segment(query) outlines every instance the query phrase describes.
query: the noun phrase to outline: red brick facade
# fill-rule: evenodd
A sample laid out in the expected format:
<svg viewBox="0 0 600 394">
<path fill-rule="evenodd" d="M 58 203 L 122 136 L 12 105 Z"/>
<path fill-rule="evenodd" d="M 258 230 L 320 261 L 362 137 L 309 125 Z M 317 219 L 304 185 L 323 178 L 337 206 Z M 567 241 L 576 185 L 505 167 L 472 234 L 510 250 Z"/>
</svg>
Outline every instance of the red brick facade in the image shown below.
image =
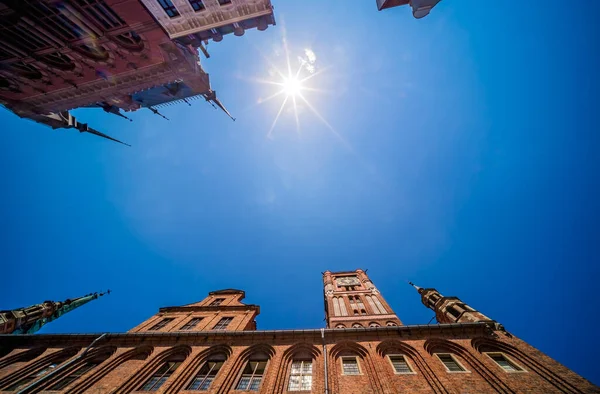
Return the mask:
<svg viewBox="0 0 600 394">
<path fill-rule="evenodd" d="M 161 393 L 197 392 L 220 393 L 291 393 L 296 391 L 327 394 L 441 393 L 600 393 L 599 388 L 503 329 L 500 325 L 486 317 L 468 322 L 455 321 L 432 325 L 403 326 L 397 318 L 390 317 L 397 325 L 367 326 L 364 322 L 386 322 L 393 312 L 362 270 L 324 274 L 326 309 L 329 324 L 344 324 L 334 317 L 357 317 L 363 328 L 256 331 L 255 320 L 259 306 L 242 304 L 244 292 L 232 289 L 213 292 L 201 302 L 179 307 L 161 308 L 158 314 L 126 333 L 107 334 L 94 342 L 99 336 L 89 334 L 0 336 L 0 391 L 30 393 L 62 391 L 70 393 L 129 393 L 155 391 Z M 359 295 L 346 306 L 363 304 L 366 312 L 344 316 L 332 316 L 333 298 Z M 362 297 L 377 294 L 386 314 L 374 312 L 374 307 Z M 455 297 L 441 297 L 438 307 L 446 308 Z M 464 318 L 472 320 L 477 313 L 465 305 Z M 432 291 L 420 291 L 424 304 Z M 226 317 L 227 324 L 218 325 Z"/>
</svg>

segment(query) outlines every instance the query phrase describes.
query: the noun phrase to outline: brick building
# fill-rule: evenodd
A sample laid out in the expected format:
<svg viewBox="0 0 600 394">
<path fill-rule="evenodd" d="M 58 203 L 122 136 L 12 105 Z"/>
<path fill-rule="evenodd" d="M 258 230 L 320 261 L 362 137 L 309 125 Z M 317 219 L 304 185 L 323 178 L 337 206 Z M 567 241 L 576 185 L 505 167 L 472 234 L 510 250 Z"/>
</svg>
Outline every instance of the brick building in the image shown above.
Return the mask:
<svg viewBox="0 0 600 394">
<path fill-rule="evenodd" d="M 180 23 L 171 26 L 159 21 L 148 9 L 164 13 L 160 6 L 171 2 L 166 0 L 0 0 L 0 104 L 17 115 L 54 128 L 73 128 L 105 137 L 103 133 L 76 121 L 68 111 L 80 107 L 94 108 L 126 118 L 124 112 L 145 108 L 160 116 L 156 106 L 202 98 L 228 113 L 218 99 L 200 62 L 198 48 L 208 56 L 204 43 L 218 36 L 207 37 L 209 32 L 219 30 L 218 34 L 225 34 L 232 25 L 263 29 L 268 24 L 275 24 L 270 0 L 260 0 L 260 12 L 249 12 L 256 8 L 255 0 L 237 0 L 221 4 L 208 0 L 183 0 L 178 1 L 189 23 L 204 23 L 208 30 L 184 30 L 175 40 L 165 28 L 185 26 Z M 205 1 L 208 9 L 195 11 L 191 4 L 203 7 Z"/>
<path fill-rule="evenodd" d="M 259 306 L 243 304 L 244 291 L 232 289 L 211 292 L 204 300 L 189 305 L 161 308 L 157 314 L 126 333 L 92 334 L 0 335 L 0 391 L 20 393 L 56 392 L 81 393 L 124 393 L 147 392 L 171 393 L 204 391 L 210 393 L 278 393 L 305 392 L 333 394 L 356 393 L 524 393 L 585 393 L 600 392 L 599 388 L 508 332 L 500 325 L 455 297 L 444 297 L 434 289 L 416 288 L 424 305 L 436 312 L 439 325 L 403 325 L 364 271 L 323 273 L 326 328 L 299 330 L 257 330 L 255 320 L 260 311 Z"/>
</svg>

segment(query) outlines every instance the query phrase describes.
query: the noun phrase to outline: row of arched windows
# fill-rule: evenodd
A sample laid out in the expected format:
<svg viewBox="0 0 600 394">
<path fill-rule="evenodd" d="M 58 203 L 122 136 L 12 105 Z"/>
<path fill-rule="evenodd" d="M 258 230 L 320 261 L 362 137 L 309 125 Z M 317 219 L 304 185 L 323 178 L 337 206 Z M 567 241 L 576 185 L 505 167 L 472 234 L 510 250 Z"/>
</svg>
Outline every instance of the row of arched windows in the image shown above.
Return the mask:
<svg viewBox="0 0 600 394">
<path fill-rule="evenodd" d="M 161 351 L 151 358 L 154 349 L 149 346 L 118 350 L 115 346 L 104 346 L 92 349 L 82 357 L 72 358 L 82 349 L 70 348 L 49 352 L 44 349 L 33 349 L 0 359 L 0 370 L 11 366 L 12 372 L 0 379 L 0 391 L 22 391 L 27 393 L 67 390 L 71 393 L 82 393 L 101 382 L 103 378 L 127 363 L 137 372 L 119 384 L 113 393 L 122 394 L 138 391 L 176 393 L 183 390 L 208 391 L 219 378 L 220 392 L 228 392 L 232 390 L 259 391 L 270 368 L 277 367 L 277 371 L 269 384 L 275 392 L 290 391 L 311 391 L 314 379 L 323 379 L 321 353 L 318 347 L 305 343 L 292 346 L 282 353 L 277 366 L 270 364 L 276 353 L 272 346 L 264 344 L 250 346 L 233 358 L 231 347 L 224 345 L 214 346 L 192 356 L 192 348 L 186 345 L 180 345 Z M 405 342 L 394 340 L 382 341 L 376 348 L 377 354 L 387 361 L 388 373 L 393 375 L 422 374 L 430 385 L 441 384 L 431 368 L 434 362 L 439 364 L 438 371 L 444 370 L 448 373 L 477 373 L 497 389 L 502 389 L 502 379 L 494 379 L 496 373 L 535 372 L 562 390 L 569 387 L 569 383 L 516 348 L 505 343 L 485 338 L 478 338 L 471 341 L 472 347 L 485 357 L 476 357 L 457 343 L 440 339 L 428 339 L 423 346 L 433 359 L 426 360 L 421 353 Z M 374 367 L 371 352 L 356 342 L 341 342 L 329 349 L 328 354 L 334 376 L 367 375 L 369 379 L 375 379 Z"/>
<path fill-rule="evenodd" d="M 351 323 L 350 327 L 355 328 L 363 328 L 365 327 L 362 323 L 354 322 L 356 323 Z M 374 322 L 370 322 L 369 324 L 368 322 L 368 327 L 381 327 L 380 323 Z M 392 321 L 388 321 L 387 323 L 386 321 L 386 326 L 391 327 L 397 326 L 397 323 Z M 347 328 L 345 324 L 340 323 L 335 326 L 336 329 L 342 329 Z"/>
<path fill-rule="evenodd" d="M 364 303 L 361 297 L 357 295 L 351 295 L 347 296 L 350 309 L 354 315 L 367 315 L 367 311 Z M 365 297 L 370 308 L 372 314 L 386 314 L 387 312 L 378 297 L 374 295 L 366 295 Z M 343 296 L 337 296 L 332 298 L 334 316 L 348 316 L 345 299 Z"/>
</svg>

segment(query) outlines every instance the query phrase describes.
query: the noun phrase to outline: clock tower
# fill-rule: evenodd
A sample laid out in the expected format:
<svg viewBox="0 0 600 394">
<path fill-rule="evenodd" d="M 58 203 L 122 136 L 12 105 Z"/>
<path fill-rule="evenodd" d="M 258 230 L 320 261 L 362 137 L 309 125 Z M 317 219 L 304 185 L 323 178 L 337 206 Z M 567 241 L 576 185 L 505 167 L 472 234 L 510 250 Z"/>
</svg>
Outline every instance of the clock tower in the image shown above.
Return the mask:
<svg viewBox="0 0 600 394">
<path fill-rule="evenodd" d="M 325 310 L 327 324 L 327 328 L 350 328 L 392 326 L 400 326 L 401 322 L 363 270 L 359 269 L 354 271 L 336 272 L 327 271 L 323 273 Z"/>
</svg>

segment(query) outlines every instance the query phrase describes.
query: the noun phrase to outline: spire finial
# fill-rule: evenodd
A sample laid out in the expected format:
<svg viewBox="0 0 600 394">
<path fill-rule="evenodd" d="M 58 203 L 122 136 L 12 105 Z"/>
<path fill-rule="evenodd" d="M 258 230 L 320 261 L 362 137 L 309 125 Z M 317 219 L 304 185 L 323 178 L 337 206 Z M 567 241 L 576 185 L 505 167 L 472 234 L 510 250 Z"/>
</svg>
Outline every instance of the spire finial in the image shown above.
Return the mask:
<svg viewBox="0 0 600 394">
<path fill-rule="evenodd" d="M 414 282 L 408 281 L 408 284 L 412 286 L 418 291 L 420 292 L 421 291 L 421 287 L 418 286 L 413 283 Z"/>
</svg>

